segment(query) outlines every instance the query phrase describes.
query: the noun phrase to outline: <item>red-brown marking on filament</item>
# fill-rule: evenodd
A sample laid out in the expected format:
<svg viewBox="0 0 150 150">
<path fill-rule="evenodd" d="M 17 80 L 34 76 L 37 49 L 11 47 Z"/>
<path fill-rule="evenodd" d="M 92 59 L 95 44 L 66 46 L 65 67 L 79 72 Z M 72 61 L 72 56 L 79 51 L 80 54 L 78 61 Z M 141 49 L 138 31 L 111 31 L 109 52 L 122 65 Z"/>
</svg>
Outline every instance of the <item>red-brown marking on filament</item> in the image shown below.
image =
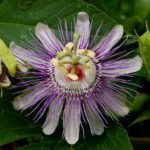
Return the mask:
<svg viewBox="0 0 150 150">
<path fill-rule="evenodd" d="M 83 66 L 79 66 L 79 64 L 76 68 L 76 75 L 77 75 L 79 79 L 77 80 L 76 81 L 80 81 L 81 80 L 85 77 L 84 68 Z M 71 73 L 72 69 L 72 65 L 68 65 L 67 67 L 68 73 Z M 69 79 L 71 81 L 73 81 L 73 80 L 67 77 L 67 79 Z M 74 81 L 74 82 L 75 82 L 75 81 Z"/>
</svg>

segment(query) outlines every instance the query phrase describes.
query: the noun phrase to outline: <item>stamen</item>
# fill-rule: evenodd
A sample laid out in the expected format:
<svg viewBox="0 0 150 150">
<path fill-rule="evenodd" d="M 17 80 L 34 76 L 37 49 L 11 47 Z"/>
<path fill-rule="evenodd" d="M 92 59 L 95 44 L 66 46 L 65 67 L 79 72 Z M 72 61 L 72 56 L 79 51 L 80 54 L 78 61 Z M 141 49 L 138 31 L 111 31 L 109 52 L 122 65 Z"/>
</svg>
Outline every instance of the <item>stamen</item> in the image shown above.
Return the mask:
<svg viewBox="0 0 150 150">
<path fill-rule="evenodd" d="M 72 42 L 68 42 L 70 43 L 67 43 L 63 50 L 64 53 L 71 53 L 72 55 L 71 51 L 73 47 L 73 43 Z"/>
<path fill-rule="evenodd" d="M 72 74 L 71 73 L 67 74 L 67 76 L 68 77 L 73 80 L 75 81 L 79 79 L 77 75 L 76 74 Z"/>
<path fill-rule="evenodd" d="M 52 64 L 62 73 L 67 77 L 74 81 L 78 80 L 79 78 L 78 74 L 77 73 L 77 66 L 83 66 L 85 73 L 85 75 L 91 75 L 92 73 L 92 67 L 90 62 L 89 62 L 91 57 L 92 59 L 95 55 L 96 54 L 92 51 L 87 49 L 77 49 L 77 45 L 80 38 L 80 34 L 78 33 L 74 33 L 74 39 L 73 43 L 71 42 L 67 43 L 63 50 L 63 52 L 61 51 L 57 52 L 57 54 L 58 60 L 57 58 L 53 58 L 51 61 Z M 71 71 L 71 73 L 69 72 L 68 71 L 65 64 L 70 64 L 72 66 Z M 64 57 L 70 57 L 70 59 L 69 61 Z M 74 52 L 72 52 L 73 46 L 74 48 Z M 75 55 L 78 54 L 80 55 Z M 83 61 L 80 61 L 81 60 Z M 84 63 L 81 63 L 82 62 Z"/>
<path fill-rule="evenodd" d="M 84 55 L 86 55 L 90 57 L 90 58 L 94 58 L 95 57 L 95 53 L 93 51 L 86 49 L 78 49 L 77 52 L 77 54 Z"/>
<path fill-rule="evenodd" d="M 92 73 L 92 64 L 89 62 L 83 65 L 85 69 L 85 75 L 91 75 Z"/>
<path fill-rule="evenodd" d="M 62 73 L 65 75 L 69 73 L 68 72 L 64 65 L 61 63 L 60 62 L 58 59 L 54 58 L 50 60 L 52 61 L 51 62 L 53 65 L 54 66 Z"/>
<path fill-rule="evenodd" d="M 57 52 L 57 57 L 61 60 L 65 57 L 67 56 L 72 57 L 72 54 L 61 52 Z"/>
<path fill-rule="evenodd" d="M 58 67 L 59 60 L 55 58 L 51 59 L 51 61 L 52 65 L 53 63 L 53 66 Z"/>
<path fill-rule="evenodd" d="M 90 60 L 91 59 L 87 56 L 81 56 L 81 57 L 84 62 L 84 63 L 88 63 Z"/>
</svg>

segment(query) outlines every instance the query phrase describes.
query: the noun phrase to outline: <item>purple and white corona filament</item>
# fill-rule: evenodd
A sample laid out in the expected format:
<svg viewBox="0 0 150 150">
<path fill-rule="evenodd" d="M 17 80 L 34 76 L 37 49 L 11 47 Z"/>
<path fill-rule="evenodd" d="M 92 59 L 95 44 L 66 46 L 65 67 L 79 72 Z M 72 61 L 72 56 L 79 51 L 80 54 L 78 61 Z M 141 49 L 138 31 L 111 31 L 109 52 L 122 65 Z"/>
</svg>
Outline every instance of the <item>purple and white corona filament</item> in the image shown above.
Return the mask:
<svg viewBox="0 0 150 150">
<path fill-rule="evenodd" d="M 95 45 L 94 44 L 101 26 L 101 24 L 92 40 L 91 37 L 92 24 L 90 24 L 89 17 L 85 12 L 79 12 L 76 23 L 74 23 L 74 31 L 71 23 L 71 32 L 69 32 L 67 23 L 65 21 L 65 31 L 62 30 L 61 20 L 58 29 L 59 33 L 59 37 L 56 37 L 54 30 L 50 29 L 47 24 L 38 23 L 35 30 L 35 34 L 39 40 L 34 37 L 34 41 L 27 41 L 28 43 L 24 45 L 25 48 L 18 47 L 13 41 L 10 45 L 10 50 L 23 65 L 32 68 L 32 71 L 24 72 L 20 72 L 23 74 L 30 74 L 30 76 L 22 77 L 28 79 L 19 83 L 15 87 L 25 86 L 28 85 L 26 89 L 18 92 L 22 93 L 12 102 L 16 110 L 24 110 L 33 107 L 31 113 L 38 109 L 39 110 L 35 118 L 37 122 L 46 112 L 48 110 L 46 119 L 42 127 L 45 134 L 49 135 L 54 132 L 58 124 L 60 116 L 62 113 L 63 125 L 63 134 L 66 140 L 70 144 L 74 144 L 78 141 L 80 126 L 83 130 L 82 120 L 89 124 L 92 134 L 101 135 L 103 132 L 106 121 L 101 111 L 105 112 L 105 114 L 115 120 L 115 113 L 121 116 L 125 116 L 129 111 L 129 107 L 124 103 L 128 102 L 125 95 L 126 93 L 132 96 L 129 91 L 130 90 L 134 91 L 126 86 L 122 86 L 122 84 L 133 84 L 129 81 L 117 76 L 130 76 L 129 74 L 140 70 L 142 63 L 141 59 L 139 56 L 129 59 L 121 59 L 128 54 L 124 51 L 118 52 L 117 51 L 122 45 L 122 44 L 114 48 L 114 46 L 121 38 L 123 34 L 123 28 L 120 24 L 116 26 Z"/>
</svg>

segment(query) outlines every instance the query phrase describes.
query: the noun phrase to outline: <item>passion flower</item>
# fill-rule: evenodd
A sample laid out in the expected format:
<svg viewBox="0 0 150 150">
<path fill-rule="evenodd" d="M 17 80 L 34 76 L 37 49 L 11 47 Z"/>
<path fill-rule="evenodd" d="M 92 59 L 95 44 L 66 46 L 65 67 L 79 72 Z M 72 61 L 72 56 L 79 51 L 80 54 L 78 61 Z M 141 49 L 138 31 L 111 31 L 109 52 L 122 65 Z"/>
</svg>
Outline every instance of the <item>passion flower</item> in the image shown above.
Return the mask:
<svg viewBox="0 0 150 150">
<path fill-rule="evenodd" d="M 109 116 L 113 119 L 116 119 L 115 115 L 124 116 L 130 111 L 126 104 L 127 100 L 125 95 L 123 93 L 131 94 L 129 92 L 130 88 L 121 85 L 118 83 L 129 84 L 133 84 L 129 81 L 118 77 L 119 76 L 129 76 L 128 74 L 138 71 L 142 67 L 142 62 L 139 56 L 129 59 L 122 59 L 124 51 L 118 53 L 117 51 L 122 45 L 122 44 L 114 48 L 115 44 L 120 40 L 123 34 L 123 25 L 117 25 L 95 45 L 94 44 L 101 26 L 98 29 L 93 39 L 91 41 L 91 36 L 92 24 L 90 24 L 89 17 L 86 12 L 79 12 L 75 26 L 75 31 L 73 32 L 72 23 L 70 32 L 69 33 L 67 24 L 65 21 L 65 33 L 62 28 L 61 21 L 58 28 L 59 34 L 57 38 L 54 31 L 48 27 L 48 25 L 42 23 L 38 23 L 35 30 L 35 33 L 38 39 L 33 36 L 33 41 L 28 41 L 24 48 L 17 46 L 13 41 L 10 45 L 10 50 L 12 50 L 14 55 L 32 69 L 32 71 L 24 72 L 19 72 L 23 74 L 28 74 L 26 82 L 25 80 L 14 86 L 17 87 L 29 85 L 26 89 L 22 90 L 22 94 L 16 97 L 16 99 L 12 102 L 16 110 L 24 110 L 33 107 L 33 111 L 31 113 L 38 109 L 39 110 L 35 118 L 37 122 L 47 111 L 47 117 L 42 127 L 45 134 L 49 135 L 54 132 L 58 124 L 61 113 L 62 113 L 63 125 L 63 134 L 66 140 L 70 144 L 74 144 L 78 141 L 80 126 L 83 130 L 82 120 L 88 123 L 93 134 L 100 135 L 103 133 L 106 120 L 103 114 Z"/>
</svg>

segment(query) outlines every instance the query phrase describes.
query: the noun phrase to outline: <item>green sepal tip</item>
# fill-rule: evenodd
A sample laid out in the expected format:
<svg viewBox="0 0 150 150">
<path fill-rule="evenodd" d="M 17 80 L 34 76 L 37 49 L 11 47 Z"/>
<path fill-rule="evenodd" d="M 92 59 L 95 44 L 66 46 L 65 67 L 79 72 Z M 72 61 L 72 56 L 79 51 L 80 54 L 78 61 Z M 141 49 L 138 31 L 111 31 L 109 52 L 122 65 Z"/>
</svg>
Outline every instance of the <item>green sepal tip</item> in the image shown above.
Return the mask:
<svg viewBox="0 0 150 150">
<path fill-rule="evenodd" d="M 16 69 L 17 64 L 18 64 L 14 56 L 10 53 L 9 49 L 3 41 L 4 40 L 0 39 L 0 57 L 2 61 L 5 65 L 7 68 L 10 74 L 10 75 L 14 77 Z"/>
</svg>

